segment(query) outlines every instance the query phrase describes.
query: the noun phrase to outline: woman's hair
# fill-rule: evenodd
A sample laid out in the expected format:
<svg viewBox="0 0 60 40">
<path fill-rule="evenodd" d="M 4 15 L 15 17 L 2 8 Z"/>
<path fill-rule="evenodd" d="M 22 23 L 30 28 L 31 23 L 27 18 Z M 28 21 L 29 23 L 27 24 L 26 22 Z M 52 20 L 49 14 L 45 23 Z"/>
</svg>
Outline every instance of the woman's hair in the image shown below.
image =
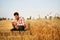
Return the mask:
<svg viewBox="0 0 60 40">
<path fill-rule="evenodd" d="M 17 13 L 16 11 L 14 14 L 15 17 L 15 15 L 19 15 L 18 11 Z"/>
</svg>

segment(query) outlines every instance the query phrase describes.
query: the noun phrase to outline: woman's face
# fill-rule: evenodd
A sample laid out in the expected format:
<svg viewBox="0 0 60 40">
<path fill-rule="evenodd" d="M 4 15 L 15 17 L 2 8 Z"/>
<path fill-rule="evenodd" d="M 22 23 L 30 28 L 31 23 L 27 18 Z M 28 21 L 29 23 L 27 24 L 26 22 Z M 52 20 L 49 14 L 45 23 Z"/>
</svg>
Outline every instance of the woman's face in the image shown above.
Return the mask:
<svg viewBox="0 0 60 40">
<path fill-rule="evenodd" d="M 19 15 L 16 15 L 14 16 L 16 20 L 19 19 Z"/>
</svg>

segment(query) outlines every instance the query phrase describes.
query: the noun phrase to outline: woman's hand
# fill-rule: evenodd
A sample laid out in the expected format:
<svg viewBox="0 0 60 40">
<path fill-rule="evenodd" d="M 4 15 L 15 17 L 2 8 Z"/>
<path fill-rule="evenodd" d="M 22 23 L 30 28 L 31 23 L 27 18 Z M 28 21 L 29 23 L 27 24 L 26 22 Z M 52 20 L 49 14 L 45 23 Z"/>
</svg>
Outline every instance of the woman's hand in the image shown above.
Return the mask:
<svg viewBox="0 0 60 40">
<path fill-rule="evenodd" d="M 12 22 L 12 24 L 17 30 L 18 28 L 18 26 L 16 22 Z"/>
<path fill-rule="evenodd" d="M 16 22 L 12 22 L 12 23 L 15 27 L 17 24 Z"/>
</svg>

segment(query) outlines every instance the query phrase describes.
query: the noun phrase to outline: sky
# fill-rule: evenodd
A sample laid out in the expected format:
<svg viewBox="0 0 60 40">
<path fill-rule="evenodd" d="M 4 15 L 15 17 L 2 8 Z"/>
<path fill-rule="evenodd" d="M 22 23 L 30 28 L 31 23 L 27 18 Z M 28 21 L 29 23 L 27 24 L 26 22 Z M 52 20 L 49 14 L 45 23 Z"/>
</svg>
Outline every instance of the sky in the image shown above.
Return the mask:
<svg viewBox="0 0 60 40">
<path fill-rule="evenodd" d="M 39 17 L 37 16 L 43 17 L 47 15 L 55 16 L 56 15 L 60 16 L 60 0 L 0 0 L 0 17 L 2 17 L 13 18 L 13 16 L 14 12 L 18 12 L 20 15 L 21 16 L 25 17 L 23 18 L 29 18 L 27 17 L 31 16 L 35 18 Z"/>
</svg>

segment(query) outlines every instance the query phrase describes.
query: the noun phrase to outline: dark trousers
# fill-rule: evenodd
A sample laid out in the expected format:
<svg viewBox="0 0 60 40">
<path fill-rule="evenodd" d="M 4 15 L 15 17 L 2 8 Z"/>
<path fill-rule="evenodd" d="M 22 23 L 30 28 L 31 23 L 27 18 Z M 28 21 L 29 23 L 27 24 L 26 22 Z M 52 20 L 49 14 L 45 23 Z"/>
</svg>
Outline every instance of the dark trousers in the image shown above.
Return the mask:
<svg viewBox="0 0 60 40">
<path fill-rule="evenodd" d="M 25 27 L 23 26 L 18 26 L 18 28 L 17 30 L 14 26 L 11 30 L 12 31 L 24 31 Z"/>
</svg>

